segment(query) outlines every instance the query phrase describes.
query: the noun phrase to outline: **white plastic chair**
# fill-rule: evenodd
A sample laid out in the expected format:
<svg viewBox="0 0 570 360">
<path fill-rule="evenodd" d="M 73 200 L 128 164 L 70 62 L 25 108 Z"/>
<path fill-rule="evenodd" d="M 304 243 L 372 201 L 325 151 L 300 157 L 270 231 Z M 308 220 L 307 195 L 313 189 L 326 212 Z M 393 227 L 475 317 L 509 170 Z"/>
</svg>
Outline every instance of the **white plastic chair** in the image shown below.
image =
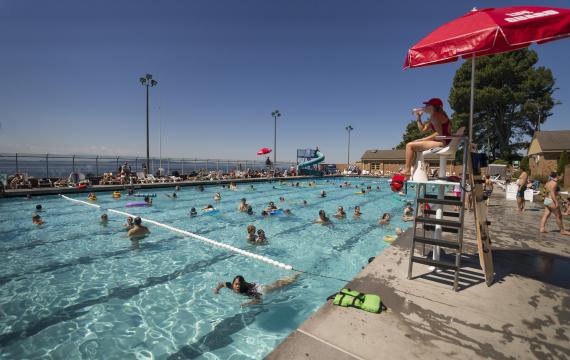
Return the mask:
<svg viewBox="0 0 570 360">
<path fill-rule="evenodd" d="M 456 153 L 458 145 L 464 133 L 465 127 L 461 127 L 456 132 L 448 145 L 444 147 L 439 147 L 426 150 L 417 154 L 416 165 L 412 174 L 412 180 L 414 181 L 425 182 L 429 180 L 425 168 L 424 155 L 434 154 L 439 156 L 439 178 L 445 178 L 446 174 L 447 161 L 450 155 L 452 156 Z"/>
</svg>

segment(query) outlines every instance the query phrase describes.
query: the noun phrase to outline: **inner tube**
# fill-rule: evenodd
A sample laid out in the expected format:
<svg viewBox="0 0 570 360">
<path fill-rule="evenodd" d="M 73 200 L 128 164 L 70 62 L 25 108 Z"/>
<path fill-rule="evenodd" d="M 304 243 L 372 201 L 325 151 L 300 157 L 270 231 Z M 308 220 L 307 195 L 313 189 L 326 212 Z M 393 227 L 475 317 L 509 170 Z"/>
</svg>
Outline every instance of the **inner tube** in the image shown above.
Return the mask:
<svg viewBox="0 0 570 360">
<path fill-rule="evenodd" d="M 204 214 L 207 215 L 211 215 L 219 213 L 219 210 L 218 209 L 215 209 L 211 210 L 203 210 Z"/>
<path fill-rule="evenodd" d="M 395 239 L 396 241 L 397 236 L 393 235 L 385 235 L 383 239 L 386 242 L 390 243 L 394 241 Z"/>
<path fill-rule="evenodd" d="M 155 197 L 157 196 L 156 193 L 134 193 L 136 194 L 132 194 L 132 196 L 137 197 Z"/>
<path fill-rule="evenodd" d="M 78 189 L 83 189 L 87 187 L 87 184 L 79 184 L 75 187 Z"/>
<path fill-rule="evenodd" d="M 115 198 L 119 198 L 121 197 L 121 193 L 119 192 L 113 192 L 112 197 Z"/>
<path fill-rule="evenodd" d="M 281 209 L 275 209 L 277 210 L 273 210 L 268 214 L 273 215 L 277 215 L 282 214 L 285 212 Z"/>
<path fill-rule="evenodd" d="M 92 200 L 93 201 L 97 200 L 96 196 L 90 196 L 89 195 L 88 200 Z"/>
<path fill-rule="evenodd" d="M 353 194 L 361 195 L 365 195 L 366 193 L 367 192 L 364 193 L 360 192 L 356 192 Z"/>
<path fill-rule="evenodd" d="M 149 206 L 149 204 L 145 202 L 130 202 L 125 205 L 127 207 L 140 207 Z"/>
</svg>

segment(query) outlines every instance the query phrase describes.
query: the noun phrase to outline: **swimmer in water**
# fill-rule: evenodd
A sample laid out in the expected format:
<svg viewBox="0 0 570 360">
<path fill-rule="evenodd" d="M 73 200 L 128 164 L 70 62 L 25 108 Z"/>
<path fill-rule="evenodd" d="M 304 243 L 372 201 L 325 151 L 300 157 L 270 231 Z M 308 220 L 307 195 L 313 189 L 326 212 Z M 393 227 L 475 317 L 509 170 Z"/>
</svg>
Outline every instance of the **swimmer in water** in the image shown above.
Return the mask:
<svg viewBox="0 0 570 360">
<path fill-rule="evenodd" d="M 279 200 L 281 202 L 285 202 L 285 198 L 284 197 L 280 197 Z"/>
<path fill-rule="evenodd" d="M 303 200 L 303 206 L 309 205 L 307 204 L 309 203 L 305 200 Z"/>
<path fill-rule="evenodd" d="M 190 213 L 190 217 L 194 217 L 197 216 L 197 211 L 195 207 L 192 207 Z"/>
<path fill-rule="evenodd" d="M 171 194 L 173 195 L 166 194 L 166 196 L 172 199 L 176 199 L 177 198 L 177 194 L 175 192 L 173 193 Z"/>
<path fill-rule="evenodd" d="M 215 193 L 214 197 L 212 198 L 216 201 L 220 201 L 221 199 L 222 198 L 220 193 Z"/>
<path fill-rule="evenodd" d="M 344 218 L 346 218 L 346 214 L 342 206 L 340 206 L 337 208 L 337 212 L 333 215 L 334 217 L 339 219 Z"/>
<path fill-rule="evenodd" d="M 391 217 L 392 216 L 388 213 L 384 213 L 382 217 L 378 222 L 381 225 L 385 225 L 389 224 Z"/>
<path fill-rule="evenodd" d="M 31 200 L 32 198 L 31 194 L 27 194 L 26 196 L 26 200 Z"/>
<path fill-rule="evenodd" d="M 284 212 L 286 215 L 292 215 L 292 213 L 290 209 L 285 209 Z"/>
<path fill-rule="evenodd" d="M 320 210 L 319 213 L 319 218 L 314 222 L 316 223 L 325 225 L 330 223 L 330 219 L 326 216 L 326 214 L 324 210 Z"/>
<path fill-rule="evenodd" d="M 273 201 L 270 201 L 266 210 L 268 212 L 270 212 L 274 210 L 277 210 L 278 208 Z"/>
<path fill-rule="evenodd" d="M 175 191 L 180 191 L 181 189 L 181 188 L 178 184 L 175 188 Z"/>
<path fill-rule="evenodd" d="M 45 223 L 41 217 L 41 216 L 37 214 L 33 214 L 32 219 L 34 225 L 41 225 L 45 224 Z"/>
<path fill-rule="evenodd" d="M 104 214 L 101 214 L 100 219 L 101 224 L 105 226 L 108 224 L 108 215 L 106 213 L 102 213 Z"/>
<path fill-rule="evenodd" d="M 320 193 L 320 197 L 323 198 L 327 196 L 325 189 L 324 191 L 323 189 Z"/>
<path fill-rule="evenodd" d="M 238 206 L 238 210 L 241 212 L 246 212 L 248 209 L 248 205 L 246 201 L 246 198 L 241 198 Z"/>
<path fill-rule="evenodd" d="M 128 232 L 128 236 L 131 237 L 141 237 L 145 236 L 150 233 L 150 231 L 147 227 L 142 225 L 142 221 L 140 217 L 136 217 L 133 222 L 134 222 L 134 226 Z"/>
<path fill-rule="evenodd" d="M 38 212 L 42 211 L 42 206 L 43 205 L 39 204 L 37 205 L 36 206 L 36 212 Z"/>
<path fill-rule="evenodd" d="M 402 220 L 407 222 L 408 221 L 413 221 L 413 209 L 411 206 L 407 205 L 404 210 L 403 217 L 402 215 Z"/>
<path fill-rule="evenodd" d="M 128 231 L 132 229 L 134 227 L 133 218 L 129 216 L 127 219 L 127 223 L 122 226 Z"/>
<path fill-rule="evenodd" d="M 150 207 L 152 204 L 152 199 L 149 197 L 147 195 L 144 199 L 144 202 L 148 204 Z"/>
<path fill-rule="evenodd" d="M 257 240 L 256 229 L 257 228 L 253 225 L 248 225 L 247 228 L 247 241 L 252 244 L 255 244 Z"/>
<path fill-rule="evenodd" d="M 297 273 L 289 278 L 280 279 L 269 285 L 265 286 L 246 282 L 243 276 L 237 275 L 232 282 L 220 282 L 213 291 L 216 296 L 222 288 L 226 288 L 237 294 L 246 296 L 252 299 L 252 300 L 240 306 L 246 306 L 260 303 L 262 295 L 269 293 L 294 283 L 298 278 L 300 274 Z"/>
<path fill-rule="evenodd" d="M 267 243 L 267 239 L 264 230 L 260 229 L 258 230 L 257 231 L 257 239 L 256 244 L 261 245 L 265 244 Z"/>
<path fill-rule="evenodd" d="M 203 185 L 199 185 L 198 190 L 201 192 L 205 191 L 204 190 L 204 186 Z"/>
<path fill-rule="evenodd" d="M 247 214 L 249 215 L 253 215 L 254 213 L 251 205 L 248 205 L 247 210 Z"/>
<path fill-rule="evenodd" d="M 261 215 L 264 217 L 266 217 L 270 214 L 265 210 L 264 209 L 261 213 Z"/>
<path fill-rule="evenodd" d="M 355 206 L 354 212 L 353 214 L 353 218 L 360 218 L 360 217 L 362 214 L 360 210 L 360 206 Z"/>
<path fill-rule="evenodd" d="M 207 206 L 202 209 L 202 210 L 208 212 L 213 211 L 216 209 L 212 206 L 214 205 L 208 204 Z"/>
</svg>

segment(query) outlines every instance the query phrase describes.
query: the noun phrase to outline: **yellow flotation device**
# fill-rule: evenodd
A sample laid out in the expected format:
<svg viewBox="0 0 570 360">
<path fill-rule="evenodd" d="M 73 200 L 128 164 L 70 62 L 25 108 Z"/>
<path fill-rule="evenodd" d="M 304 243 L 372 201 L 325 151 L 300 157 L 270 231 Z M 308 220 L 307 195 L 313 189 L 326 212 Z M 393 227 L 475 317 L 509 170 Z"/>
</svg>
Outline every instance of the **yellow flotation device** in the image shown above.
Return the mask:
<svg viewBox="0 0 570 360">
<path fill-rule="evenodd" d="M 383 239 L 386 242 L 390 243 L 394 241 L 395 239 L 396 241 L 397 236 L 393 235 L 385 235 Z"/>
<path fill-rule="evenodd" d="M 93 201 L 97 200 L 97 198 L 94 194 L 93 196 L 88 196 L 88 200 L 92 200 Z"/>
<path fill-rule="evenodd" d="M 361 195 L 365 195 L 366 193 L 367 192 L 362 193 L 364 192 L 356 192 L 353 194 Z"/>
<path fill-rule="evenodd" d="M 121 197 L 121 193 L 116 191 L 114 193 L 113 191 L 112 197 L 115 198 L 119 198 Z"/>
</svg>

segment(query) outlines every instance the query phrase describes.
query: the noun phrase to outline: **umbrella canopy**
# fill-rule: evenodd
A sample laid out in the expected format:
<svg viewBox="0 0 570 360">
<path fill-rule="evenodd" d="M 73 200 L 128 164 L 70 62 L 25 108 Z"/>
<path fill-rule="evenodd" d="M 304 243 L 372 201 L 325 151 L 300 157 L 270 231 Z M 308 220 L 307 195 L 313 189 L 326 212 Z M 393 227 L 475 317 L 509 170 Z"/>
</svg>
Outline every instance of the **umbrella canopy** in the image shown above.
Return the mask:
<svg viewBox="0 0 570 360">
<path fill-rule="evenodd" d="M 405 59 L 404 68 L 418 67 L 456 61 L 460 57 L 473 59 L 471 66 L 471 89 L 469 131 L 469 142 L 472 142 L 472 129 L 474 105 L 474 91 L 475 57 L 501 53 L 520 49 L 528 46 L 534 42 L 542 43 L 570 36 L 570 9 L 528 6 L 516 6 L 518 7 L 476 9 L 436 29 L 409 50 Z"/>
<path fill-rule="evenodd" d="M 511 51 L 529 46 L 533 42 L 542 43 L 570 36 L 570 9 L 528 6 L 516 6 L 518 7 L 476 9 L 438 28 L 415 45 L 408 51 L 405 61 L 404 68 L 418 67 L 455 61 L 460 57 L 467 58 L 474 56 L 481 56 Z"/>
<path fill-rule="evenodd" d="M 268 148 L 264 148 L 260 149 L 257 153 L 257 155 L 263 155 L 271 153 L 272 149 Z"/>
</svg>

